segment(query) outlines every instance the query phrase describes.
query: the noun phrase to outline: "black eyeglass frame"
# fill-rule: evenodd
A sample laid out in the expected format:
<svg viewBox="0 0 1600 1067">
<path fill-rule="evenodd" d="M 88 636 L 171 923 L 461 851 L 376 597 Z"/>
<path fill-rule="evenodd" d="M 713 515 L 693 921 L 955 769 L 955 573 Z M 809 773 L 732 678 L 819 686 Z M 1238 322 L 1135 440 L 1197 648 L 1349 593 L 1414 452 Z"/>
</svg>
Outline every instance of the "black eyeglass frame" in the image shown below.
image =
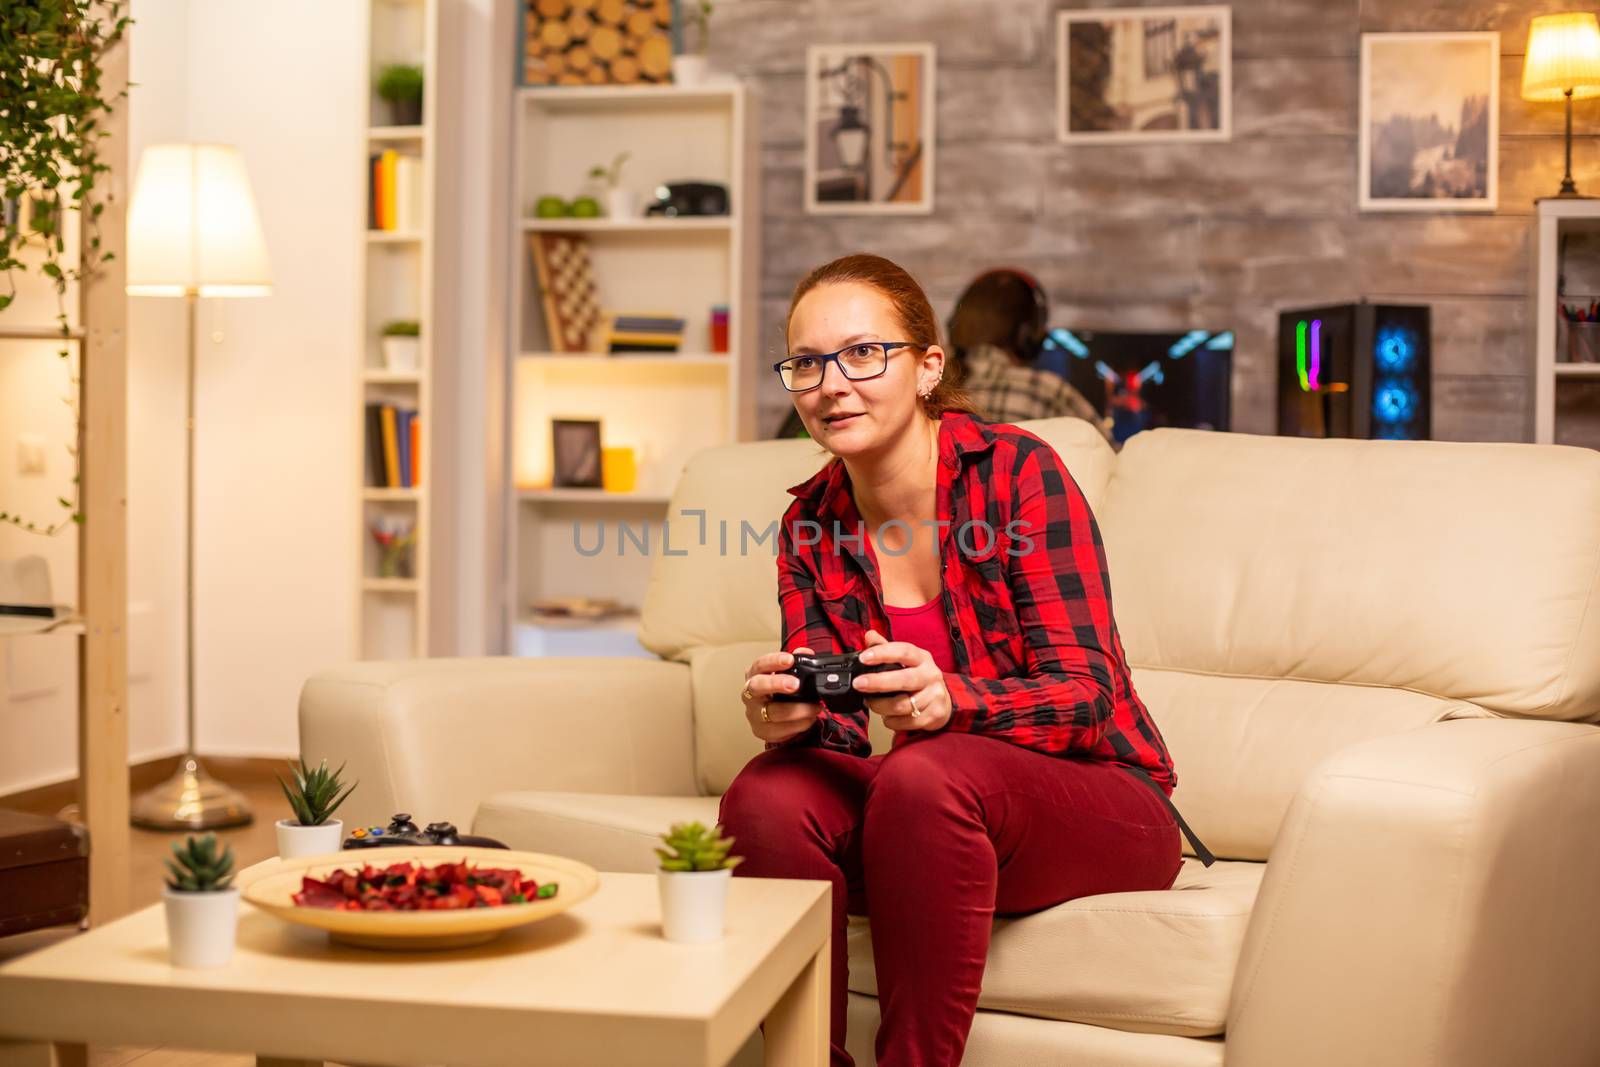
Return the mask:
<svg viewBox="0 0 1600 1067">
<path fill-rule="evenodd" d="M 835 363 L 843 376 L 849 381 L 865 381 L 881 376 L 887 371 L 888 358 L 894 349 L 905 347 L 924 347 L 915 342 L 897 342 L 857 341 L 834 352 L 825 354 L 807 354 L 792 355 L 773 364 L 772 368 L 783 382 L 782 367 L 793 360 L 803 358 L 817 359 L 821 361 L 822 369 L 816 384 L 799 389 L 790 388 L 787 383 L 783 383 L 786 391 L 793 393 L 804 392 L 819 388 L 825 378 L 827 365 L 830 361 Z M 871 345 L 884 348 L 884 360 L 883 367 L 873 374 L 857 377 L 850 374 L 839 360 L 840 355 L 844 352 L 865 345 Z"/>
</svg>

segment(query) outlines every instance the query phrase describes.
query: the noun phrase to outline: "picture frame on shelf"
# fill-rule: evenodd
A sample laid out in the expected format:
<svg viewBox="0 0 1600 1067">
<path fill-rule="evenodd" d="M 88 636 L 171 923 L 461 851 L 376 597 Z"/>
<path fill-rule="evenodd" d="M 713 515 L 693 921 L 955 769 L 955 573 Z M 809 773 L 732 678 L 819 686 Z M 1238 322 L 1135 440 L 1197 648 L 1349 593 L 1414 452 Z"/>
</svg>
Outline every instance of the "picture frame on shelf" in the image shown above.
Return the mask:
<svg viewBox="0 0 1600 1067">
<path fill-rule="evenodd" d="M 812 45 L 807 50 L 805 175 L 804 182 L 805 211 L 812 214 L 927 214 L 933 210 L 935 160 L 936 50 L 932 43 L 854 45 Z"/>
<path fill-rule="evenodd" d="M 560 488 L 602 488 L 602 473 L 601 421 L 594 419 L 558 419 L 551 419 L 552 435 L 552 486 Z"/>
<path fill-rule="evenodd" d="M 1057 138 L 1065 144 L 1231 141 L 1231 8 L 1223 5 L 1144 8 L 1105 8 L 1057 13 Z"/>
<path fill-rule="evenodd" d="M 1499 33 L 1492 32 L 1363 33 L 1360 68 L 1358 206 L 1361 211 L 1477 212 L 1497 209 L 1498 129 L 1500 62 Z"/>
</svg>

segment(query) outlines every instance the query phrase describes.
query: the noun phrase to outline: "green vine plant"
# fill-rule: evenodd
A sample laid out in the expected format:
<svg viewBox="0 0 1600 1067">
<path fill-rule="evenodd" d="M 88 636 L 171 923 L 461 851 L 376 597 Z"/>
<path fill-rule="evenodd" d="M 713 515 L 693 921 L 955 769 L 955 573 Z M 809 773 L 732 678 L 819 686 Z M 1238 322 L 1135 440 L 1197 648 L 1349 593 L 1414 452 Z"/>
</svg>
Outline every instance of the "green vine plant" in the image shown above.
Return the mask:
<svg viewBox="0 0 1600 1067">
<path fill-rule="evenodd" d="M 72 336 L 67 306 L 68 286 L 90 277 L 115 255 L 101 246 L 100 219 L 112 194 L 97 189 L 97 178 L 111 169 L 100 157 L 99 140 L 112 135 L 102 128 L 103 117 L 112 113 L 114 102 L 128 95 L 125 87 L 108 98 L 101 85 L 101 61 L 106 51 L 122 40 L 132 21 L 126 14 L 127 0 L 0 0 L 0 215 L 0 271 L 5 272 L 6 290 L 0 293 L 0 312 L 11 306 L 17 295 L 16 271 L 28 269 L 20 254 L 26 249 L 39 249 L 38 271 L 52 282 L 57 296 L 57 321 L 62 338 Z M 0 523 L 48 536 L 84 520 L 80 509 L 81 469 L 77 433 L 68 449 L 73 461 L 72 495 L 57 498 L 69 517 L 54 523 L 38 524 L 12 512 L 0 511 Z M 57 352 L 67 371 L 69 395 L 62 400 L 71 408 L 74 429 L 79 428 L 81 375 L 65 345 Z M 84 231 L 75 267 L 66 262 L 65 210 L 78 211 Z"/>
</svg>

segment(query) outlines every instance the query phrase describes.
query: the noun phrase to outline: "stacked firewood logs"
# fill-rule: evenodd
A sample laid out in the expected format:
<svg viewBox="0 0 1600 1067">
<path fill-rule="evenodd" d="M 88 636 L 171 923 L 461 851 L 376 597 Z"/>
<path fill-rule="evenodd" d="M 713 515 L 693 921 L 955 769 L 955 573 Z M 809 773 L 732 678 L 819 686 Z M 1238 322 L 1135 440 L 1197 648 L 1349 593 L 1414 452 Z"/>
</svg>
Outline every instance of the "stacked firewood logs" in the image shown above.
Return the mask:
<svg viewBox="0 0 1600 1067">
<path fill-rule="evenodd" d="M 527 0 L 525 17 L 524 84 L 535 85 L 630 84 L 671 81 L 671 54 L 672 0 Z"/>
</svg>

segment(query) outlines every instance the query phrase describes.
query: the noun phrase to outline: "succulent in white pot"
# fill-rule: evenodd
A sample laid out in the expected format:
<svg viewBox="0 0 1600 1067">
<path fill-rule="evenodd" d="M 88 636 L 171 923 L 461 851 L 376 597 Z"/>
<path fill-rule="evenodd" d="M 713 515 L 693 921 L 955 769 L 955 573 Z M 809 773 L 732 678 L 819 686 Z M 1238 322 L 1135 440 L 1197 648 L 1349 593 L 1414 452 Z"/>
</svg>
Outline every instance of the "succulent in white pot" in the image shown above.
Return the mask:
<svg viewBox="0 0 1600 1067">
<path fill-rule="evenodd" d="M 658 876 L 664 935 L 668 940 L 691 943 L 712 942 L 722 938 L 725 927 L 726 899 L 733 869 L 744 858 L 728 855 L 735 838 L 722 836 L 720 825 L 709 829 L 697 822 L 673 824 L 669 832 L 659 836 L 671 851 L 654 849 L 661 860 Z"/>
<path fill-rule="evenodd" d="M 294 818 L 277 820 L 276 827 L 279 854 L 282 858 L 333 853 L 342 850 L 343 822 L 331 817 L 359 782 L 344 788 L 341 777 L 345 764 L 333 771 L 328 770 L 325 759 L 317 769 L 308 771 L 303 761 L 289 764 L 295 781 L 292 786 L 281 778 L 277 779 L 294 813 Z"/>
<path fill-rule="evenodd" d="M 382 330 L 382 352 L 385 370 L 401 372 L 415 372 L 420 366 L 420 324 L 413 320 L 395 320 L 385 324 Z"/>
<path fill-rule="evenodd" d="M 598 164 L 592 167 L 589 172 L 590 179 L 603 182 L 606 216 L 616 222 L 629 221 L 637 216 L 633 192 L 620 184 L 622 168 L 632 153 L 625 151 L 616 156 L 609 168 Z"/>
<path fill-rule="evenodd" d="M 231 960 L 236 941 L 240 891 L 232 885 L 234 857 L 231 847 L 224 847 L 219 856 L 217 835 L 208 833 L 203 837 L 188 837 L 183 845 L 173 844 L 174 859 L 165 860 L 170 877 L 162 889 L 171 963 L 177 967 L 212 968 L 224 966 Z"/>
</svg>

